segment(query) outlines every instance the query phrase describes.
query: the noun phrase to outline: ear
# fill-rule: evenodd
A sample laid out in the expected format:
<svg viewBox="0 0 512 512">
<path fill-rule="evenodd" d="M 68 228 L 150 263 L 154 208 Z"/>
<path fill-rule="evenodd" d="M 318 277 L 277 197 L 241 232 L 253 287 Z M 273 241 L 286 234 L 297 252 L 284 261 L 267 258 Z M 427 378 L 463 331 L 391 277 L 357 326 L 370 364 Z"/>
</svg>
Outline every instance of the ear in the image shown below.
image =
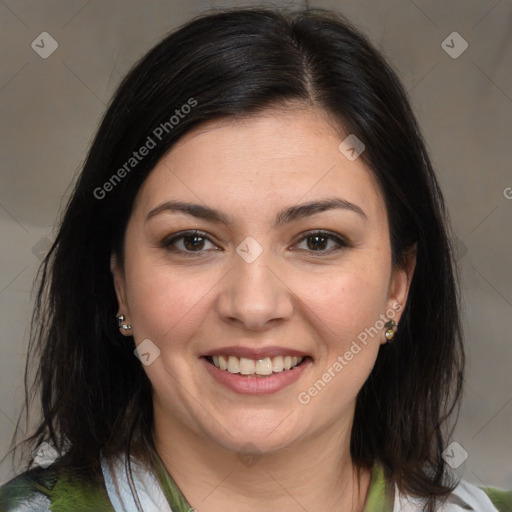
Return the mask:
<svg viewBox="0 0 512 512">
<path fill-rule="evenodd" d="M 398 324 L 406 303 L 411 283 L 416 265 L 417 247 L 417 243 L 416 243 L 408 249 L 404 256 L 404 261 L 402 265 L 394 269 L 391 276 L 388 292 L 388 307 L 397 312 L 394 319 Z"/>
<path fill-rule="evenodd" d="M 111 253 L 110 267 L 113 277 L 115 291 L 118 303 L 118 309 L 117 316 L 124 315 L 126 322 L 130 324 L 130 314 L 126 297 L 126 291 L 124 271 L 115 254 Z M 127 335 L 126 331 L 120 328 L 120 332 L 125 335 Z"/>
</svg>

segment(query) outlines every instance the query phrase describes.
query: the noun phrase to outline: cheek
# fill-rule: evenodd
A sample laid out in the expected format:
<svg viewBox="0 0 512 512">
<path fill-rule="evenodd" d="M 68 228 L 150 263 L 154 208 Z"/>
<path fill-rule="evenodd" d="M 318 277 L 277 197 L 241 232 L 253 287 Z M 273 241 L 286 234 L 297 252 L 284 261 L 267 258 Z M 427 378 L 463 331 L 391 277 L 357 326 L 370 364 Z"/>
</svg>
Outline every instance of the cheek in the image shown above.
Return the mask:
<svg viewBox="0 0 512 512">
<path fill-rule="evenodd" d="M 323 341 L 316 346 L 319 374 L 309 383 L 311 387 L 304 389 L 304 393 L 316 392 L 317 388 L 322 390 L 317 401 L 317 406 L 330 411 L 332 421 L 336 420 L 342 410 L 355 400 L 357 394 L 364 384 L 374 366 L 380 346 L 381 334 L 375 330 L 380 315 L 386 311 L 386 293 L 387 287 L 386 274 L 379 271 L 378 266 L 373 266 L 373 272 L 340 272 L 324 278 L 323 286 L 310 288 L 308 292 L 304 291 L 306 311 L 311 310 L 314 314 L 309 315 L 310 322 L 314 324 L 314 334 Z"/>
<path fill-rule="evenodd" d="M 386 309 L 387 274 L 377 263 L 373 265 L 348 268 L 339 268 L 323 275 L 310 276 L 306 279 L 298 280 L 296 284 L 297 295 L 307 308 L 313 312 L 317 322 L 323 327 L 322 331 L 328 339 L 334 340 L 338 343 L 346 343 L 354 338 L 366 328 L 374 325 L 380 314 L 384 313 Z"/>
<path fill-rule="evenodd" d="M 179 340 L 183 335 L 183 330 L 194 323 L 198 315 L 204 316 L 203 308 L 208 300 L 208 293 L 212 288 L 215 282 L 210 282 L 207 275 L 187 269 L 170 271 L 169 266 L 150 263 L 150 259 L 140 259 L 127 268 L 127 280 L 130 284 L 128 291 L 128 299 L 132 321 L 137 338 L 150 338 L 158 344 L 158 340 L 171 336 L 174 340 Z"/>
</svg>

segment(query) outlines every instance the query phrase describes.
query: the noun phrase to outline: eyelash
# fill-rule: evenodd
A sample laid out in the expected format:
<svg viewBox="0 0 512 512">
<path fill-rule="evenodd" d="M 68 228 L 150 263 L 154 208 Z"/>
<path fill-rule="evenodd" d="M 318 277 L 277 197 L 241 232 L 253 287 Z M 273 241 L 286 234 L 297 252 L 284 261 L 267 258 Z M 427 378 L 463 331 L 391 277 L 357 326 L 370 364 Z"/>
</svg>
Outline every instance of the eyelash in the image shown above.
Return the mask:
<svg viewBox="0 0 512 512">
<path fill-rule="evenodd" d="M 196 257 L 205 252 L 204 250 L 196 251 L 186 251 L 176 248 L 173 244 L 179 240 L 189 237 L 198 237 L 203 238 L 212 243 L 207 233 L 197 230 L 188 230 L 176 234 L 163 240 L 160 245 L 165 248 L 173 252 L 178 252 L 186 256 Z M 325 230 L 316 230 L 308 233 L 299 240 L 297 244 L 312 237 L 317 236 L 335 241 L 340 246 L 336 248 L 328 250 L 321 250 L 315 251 L 306 249 L 306 251 L 316 256 L 317 255 L 323 256 L 351 246 L 348 241 L 341 237 Z"/>
</svg>

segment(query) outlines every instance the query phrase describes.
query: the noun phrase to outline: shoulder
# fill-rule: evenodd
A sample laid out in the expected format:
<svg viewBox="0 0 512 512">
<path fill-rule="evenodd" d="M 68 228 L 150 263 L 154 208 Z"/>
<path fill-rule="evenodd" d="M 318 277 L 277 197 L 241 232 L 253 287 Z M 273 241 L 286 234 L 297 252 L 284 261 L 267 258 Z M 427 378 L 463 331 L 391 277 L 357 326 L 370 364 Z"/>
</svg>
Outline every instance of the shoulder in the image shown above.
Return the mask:
<svg viewBox="0 0 512 512">
<path fill-rule="evenodd" d="M 512 490 L 506 490 L 500 489 L 493 487 L 479 487 L 487 496 L 499 512 L 512 512 Z"/>
<path fill-rule="evenodd" d="M 68 469 L 60 469 L 53 464 L 46 468 L 38 467 L 29 470 L 12 479 L 0 488 L 0 512 L 84 512 L 113 511 L 107 492 L 103 485 L 91 483 Z"/>
<path fill-rule="evenodd" d="M 0 488 L 0 512 L 28 512 L 30 511 L 45 512 L 50 510 L 51 499 L 51 495 L 57 479 L 57 471 L 53 468 L 44 469 L 40 467 L 37 467 L 19 475 L 11 480 Z"/>
<path fill-rule="evenodd" d="M 480 487 L 465 480 L 460 480 L 456 487 L 446 498 L 442 503 L 439 512 L 463 512 L 467 511 L 484 512 L 512 512 L 512 490 L 508 491 L 491 487 Z M 400 494 L 395 499 L 394 511 L 407 512 L 414 512 L 422 510 L 423 500 Z"/>
<path fill-rule="evenodd" d="M 465 480 L 461 480 L 452 494 L 463 503 L 466 504 L 476 511 L 488 512 L 512 512 L 512 490 L 507 491 L 491 487 L 486 487 L 478 486 Z"/>
</svg>

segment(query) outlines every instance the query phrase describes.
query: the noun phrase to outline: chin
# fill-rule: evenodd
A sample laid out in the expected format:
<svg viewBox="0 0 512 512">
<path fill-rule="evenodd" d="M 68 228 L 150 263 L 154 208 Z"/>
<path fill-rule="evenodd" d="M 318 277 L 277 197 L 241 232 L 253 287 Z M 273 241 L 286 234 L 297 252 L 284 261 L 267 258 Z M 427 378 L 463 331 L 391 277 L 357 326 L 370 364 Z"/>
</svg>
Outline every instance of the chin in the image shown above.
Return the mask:
<svg viewBox="0 0 512 512">
<path fill-rule="evenodd" d="M 226 450 L 237 453 L 241 455 L 246 454 L 260 455 L 266 453 L 274 453 L 289 448 L 296 440 L 295 436 L 292 436 L 288 429 L 276 427 L 269 428 L 267 423 L 266 427 L 261 429 L 253 428 L 248 429 L 246 425 L 238 428 L 232 427 L 226 427 L 226 431 L 218 432 L 211 437 L 216 443 Z M 275 425 L 280 424 L 277 421 Z"/>
</svg>

